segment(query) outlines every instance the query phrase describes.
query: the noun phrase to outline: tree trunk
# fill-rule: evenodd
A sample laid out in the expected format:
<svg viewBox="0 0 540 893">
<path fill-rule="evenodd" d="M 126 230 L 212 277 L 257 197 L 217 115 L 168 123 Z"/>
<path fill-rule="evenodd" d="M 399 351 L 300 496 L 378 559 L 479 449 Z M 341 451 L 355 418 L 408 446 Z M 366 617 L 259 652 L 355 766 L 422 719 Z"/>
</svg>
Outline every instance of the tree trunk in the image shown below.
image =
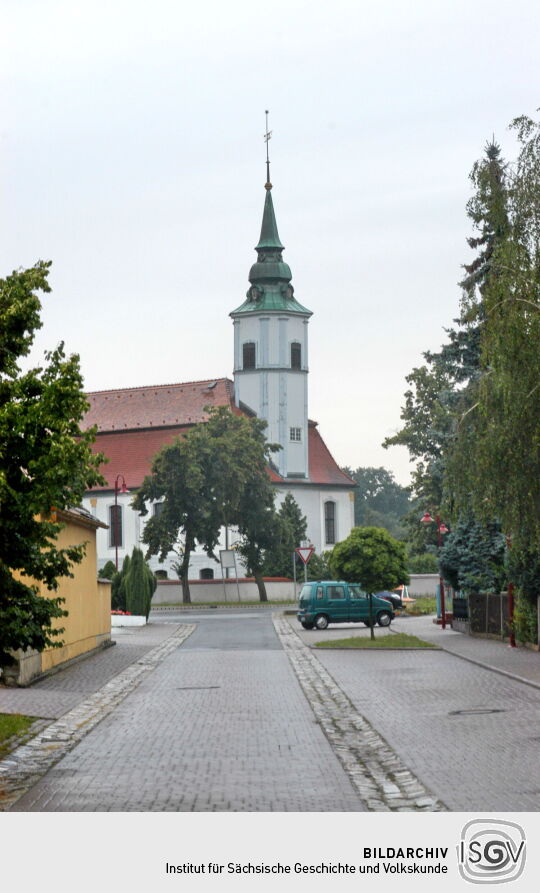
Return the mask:
<svg viewBox="0 0 540 893">
<path fill-rule="evenodd" d="M 263 575 L 259 572 L 255 572 L 254 577 L 258 588 L 260 601 L 263 602 L 268 602 L 266 590 Z"/>
<path fill-rule="evenodd" d="M 180 577 L 182 585 L 182 600 L 184 604 L 191 604 L 190 590 L 189 585 L 188 576 L 190 557 L 191 550 L 186 546 L 181 563 L 180 573 Z"/>
<path fill-rule="evenodd" d="M 370 636 L 372 640 L 375 638 L 374 627 L 373 608 L 372 595 L 370 592 L 369 597 L 369 616 Z"/>
</svg>

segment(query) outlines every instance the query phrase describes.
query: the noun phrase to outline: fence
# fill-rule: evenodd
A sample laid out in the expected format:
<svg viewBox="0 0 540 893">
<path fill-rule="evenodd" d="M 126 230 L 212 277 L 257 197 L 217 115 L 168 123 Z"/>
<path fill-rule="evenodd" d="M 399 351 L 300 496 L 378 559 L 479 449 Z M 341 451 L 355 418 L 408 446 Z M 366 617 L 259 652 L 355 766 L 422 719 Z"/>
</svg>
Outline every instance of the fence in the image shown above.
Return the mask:
<svg viewBox="0 0 540 893">
<path fill-rule="evenodd" d="M 468 620 L 470 634 L 485 635 L 505 638 L 509 636 L 508 617 L 508 593 L 475 593 L 469 595 L 467 599 L 454 599 L 454 617 L 459 620 Z"/>
</svg>

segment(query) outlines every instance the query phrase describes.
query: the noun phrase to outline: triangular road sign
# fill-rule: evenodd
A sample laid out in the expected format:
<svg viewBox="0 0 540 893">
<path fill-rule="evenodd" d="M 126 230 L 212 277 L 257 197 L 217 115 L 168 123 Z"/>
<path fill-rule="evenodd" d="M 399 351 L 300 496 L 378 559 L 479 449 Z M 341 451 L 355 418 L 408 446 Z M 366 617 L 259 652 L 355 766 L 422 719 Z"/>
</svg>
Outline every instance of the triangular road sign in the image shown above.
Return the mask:
<svg viewBox="0 0 540 893">
<path fill-rule="evenodd" d="M 313 546 L 306 547 L 300 547 L 295 549 L 295 551 L 299 556 L 304 564 L 305 565 L 307 564 L 315 550 Z"/>
</svg>

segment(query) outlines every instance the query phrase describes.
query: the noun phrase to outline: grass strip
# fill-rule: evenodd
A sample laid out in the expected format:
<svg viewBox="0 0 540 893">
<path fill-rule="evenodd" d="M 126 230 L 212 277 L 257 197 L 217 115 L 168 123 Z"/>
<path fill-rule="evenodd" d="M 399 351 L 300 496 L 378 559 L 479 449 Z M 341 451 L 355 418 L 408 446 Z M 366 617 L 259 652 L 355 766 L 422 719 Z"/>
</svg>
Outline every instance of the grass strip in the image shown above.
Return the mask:
<svg viewBox="0 0 540 893">
<path fill-rule="evenodd" d="M 436 613 L 437 607 L 436 602 L 436 598 L 431 596 L 414 596 L 415 600 L 414 603 L 406 604 L 404 606 L 404 613 L 412 616 L 416 616 Z"/>
<path fill-rule="evenodd" d="M 0 713 L 0 757 L 9 751 L 9 741 L 16 736 L 23 735 L 35 721 L 36 717 L 31 717 L 19 714 L 8 714 Z"/>
<path fill-rule="evenodd" d="M 315 643 L 315 647 L 320 648 L 333 648 L 370 649 L 377 648 L 381 649 L 396 648 L 433 648 L 437 649 L 439 647 L 423 640 L 415 636 L 403 633 L 391 633 L 372 639 L 369 637 L 355 637 L 340 639 L 328 640 Z"/>
</svg>

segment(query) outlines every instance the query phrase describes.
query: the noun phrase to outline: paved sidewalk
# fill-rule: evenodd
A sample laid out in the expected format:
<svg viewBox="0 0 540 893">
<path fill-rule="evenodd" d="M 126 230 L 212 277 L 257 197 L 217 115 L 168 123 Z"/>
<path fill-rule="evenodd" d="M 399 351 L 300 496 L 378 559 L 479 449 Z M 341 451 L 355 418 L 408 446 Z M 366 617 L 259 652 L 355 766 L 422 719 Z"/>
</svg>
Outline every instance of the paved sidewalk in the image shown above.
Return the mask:
<svg viewBox="0 0 540 893">
<path fill-rule="evenodd" d="M 444 630 L 433 622 L 433 615 L 427 615 L 418 617 L 403 615 L 397 617 L 389 628 L 376 628 L 377 639 L 395 632 L 409 633 L 436 645 L 448 652 L 483 667 L 540 688 L 540 653 L 523 647 L 512 648 L 506 643 L 499 640 L 470 636 L 454 630 L 448 627 Z M 295 617 L 289 616 L 290 623 L 307 646 L 320 641 L 354 637 L 368 638 L 371 633 L 368 628 L 358 624 L 335 624 L 323 631 L 314 630 L 306 631 L 301 628 Z"/>
<path fill-rule="evenodd" d="M 97 691 L 123 670 L 174 634 L 179 625 L 156 622 L 140 628 L 114 628 L 112 637 L 116 644 L 89 657 L 82 659 L 26 688 L 0 686 L 0 713 L 16 713 L 43 718 L 56 719 L 80 703 L 89 695 Z"/>
<path fill-rule="evenodd" d="M 109 714 L 173 651 L 192 633 L 194 625 L 182 624 L 174 629 L 173 634 L 164 638 L 162 642 L 117 674 L 104 685 L 57 720 L 48 725 L 42 723 L 40 729 L 35 736 L 19 746 L 0 761 L 0 810 L 7 810 L 22 797 L 38 780 L 71 750 L 97 725 Z"/>
<path fill-rule="evenodd" d="M 403 617 L 397 619 L 394 627 L 396 631 L 409 632 L 437 645 L 448 652 L 501 674 L 540 687 L 540 653 L 523 647 L 511 648 L 507 643 L 492 639 L 486 639 L 468 635 L 455 631 L 448 627 L 444 630 L 433 622 L 433 616 Z"/>
<path fill-rule="evenodd" d="M 536 683 L 540 654 L 524 649 L 511 649 L 502 642 L 472 638 L 448 629 L 443 632 L 429 617 L 411 618 L 396 619 L 394 630 L 411 633 L 445 647 L 435 650 L 419 649 L 415 651 L 348 649 L 317 649 L 312 652 L 359 712 L 371 724 L 422 783 L 452 811 L 539 811 L 540 791 L 538 787 L 538 742 L 540 738 L 540 686 Z M 346 629 L 335 627 L 327 631 L 304 633 L 295 618 L 289 618 L 292 628 L 312 644 L 325 638 L 364 637 L 367 631 L 357 626 Z M 377 630 L 377 638 L 382 638 L 382 631 Z"/>
</svg>

